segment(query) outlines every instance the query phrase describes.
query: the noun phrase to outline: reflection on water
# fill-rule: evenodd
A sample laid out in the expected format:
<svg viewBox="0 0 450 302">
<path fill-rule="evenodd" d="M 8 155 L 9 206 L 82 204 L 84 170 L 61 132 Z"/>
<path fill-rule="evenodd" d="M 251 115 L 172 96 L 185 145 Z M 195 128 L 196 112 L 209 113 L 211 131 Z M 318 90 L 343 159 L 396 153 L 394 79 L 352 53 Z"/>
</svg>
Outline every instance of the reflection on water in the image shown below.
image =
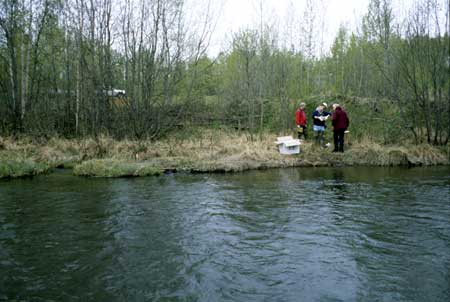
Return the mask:
<svg viewBox="0 0 450 302">
<path fill-rule="evenodd" d="M 87 179 L 74 177 L 64 172 L 28 180 L 0 181 L 0 300 L 64 301 L 71 300 L 94 301 L 450 301 L 450 174 L 447 167 L 420 169 L 345 168 L 291 169 L 219 175 L 167 175 L 157 178 L 123 179 Z"/>
</svg>

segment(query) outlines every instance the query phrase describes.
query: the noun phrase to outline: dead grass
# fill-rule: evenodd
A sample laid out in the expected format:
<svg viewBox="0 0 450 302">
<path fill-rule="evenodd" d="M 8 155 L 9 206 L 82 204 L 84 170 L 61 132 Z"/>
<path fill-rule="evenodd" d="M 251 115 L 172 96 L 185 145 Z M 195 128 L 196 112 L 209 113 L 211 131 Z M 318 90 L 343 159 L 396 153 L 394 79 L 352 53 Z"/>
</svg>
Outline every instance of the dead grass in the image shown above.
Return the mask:
<svg viewBox="0 0 450 302">
<path fill-rule="evenodd" d="M 423 165 L 427 166 L 434 165 L 449 165 L 448 155 L 438 148 L 426 144 L 418 145 L 390 146 L 385 146 L 378 144 L 364 141 L 362 142 L 358 142 L 345 153 L 344 161 L 348 164 L 353 165 L 365 165 L 388 166 L 397 166 L 401 165 L 406 166 L 410 166 Z"/>
<path fill-rule="evenodd" d="M 371 165 L 382 166 L 407 165 L 440 165 L 449 164 L 449 156 L 445 150 L 428 145 L 384 146 L 365 139 L 354 141 L 350 138 L 350 144 L 342 155 L 331 153 L 331 148 L 324 149 L 314 146 L 310 141 L 302 144 L 300 154 L 287 156 L 279 154 L 275 142 L 277 135 L 272 133 L 265 133 L 255 136 L 253 141 L 248 134 L 242 132 L 205 129 L 194 137 L 185 138 L 181 135 L 173 136 L 157 141 L 115 140 L 109 137 L 102 136 L 97 139 L 68 140 L 64 139 L 52 139 L 44 144 L 37 144 L 29 140 L 16 141 L 9 138 L 0 138 L 0 159 L 5 160 L 23 161 L 28 160 L 51 167 L 75 168 L 76 175 L 105 175 L 109 177 L 142 175 L 136 172 L 144 166 L 148 168 L 196 172 L 229 172 L 280 167 L 309 166 Z M 114 166 L 113 171 L 108 169 L 108 165 Z"/>
</svg>

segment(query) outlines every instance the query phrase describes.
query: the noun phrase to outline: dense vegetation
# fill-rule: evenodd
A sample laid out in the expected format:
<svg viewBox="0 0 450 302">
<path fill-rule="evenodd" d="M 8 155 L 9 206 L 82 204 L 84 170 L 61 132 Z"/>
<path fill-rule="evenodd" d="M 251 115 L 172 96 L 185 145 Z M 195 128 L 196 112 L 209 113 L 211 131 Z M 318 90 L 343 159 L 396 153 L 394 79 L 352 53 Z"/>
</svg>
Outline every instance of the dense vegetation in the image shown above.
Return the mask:
<svg viewBox="0 0 450 302">
<path fill-rule="evenodd" d="M 145 139 L 158 138 L 179 127 L 189 129 L 191 125 L 229 126 L 247 130 L 251 137 L 266 130 L 285 131 L 293 126 L 293 113 L 300 99 L 306 100 L 310 113 L 319 101 L 344 103 L 352 119 L 352 131 L 356 137 L 368 136 L 383 143 L 398 143 L 407 140 L 417 143 L 426 142 L 436 145 L 448 145 L 450 132 L 450 70 L 449 1 L 417 0 L 408 15 L 401 20 L 393 14 L 391 0 L 372 0 L 358 30 L 352 33 L 342 25 L 330 50 L 324 50 L 319 38 L 321 25 L 317 22 L 320 11 L 308 0 L 303 15 L 285 18 L 292 21 L 281 31 L 262 19 L 259 25 L 234 33 L 231 46 L 215 58 L 209 58 L 206 54 L 213 26 L 212 11 L 205 8 L 192 24 L 183 0 L 132 1 L 128 0 L 1 0 L 0 5 L 0 133 L 5 136 L 23 134 L 36 137 L 98 137 L 105 134 L 118 138 Z M 125 95 L 113 89 L 126 90 Z"/>
</svg>

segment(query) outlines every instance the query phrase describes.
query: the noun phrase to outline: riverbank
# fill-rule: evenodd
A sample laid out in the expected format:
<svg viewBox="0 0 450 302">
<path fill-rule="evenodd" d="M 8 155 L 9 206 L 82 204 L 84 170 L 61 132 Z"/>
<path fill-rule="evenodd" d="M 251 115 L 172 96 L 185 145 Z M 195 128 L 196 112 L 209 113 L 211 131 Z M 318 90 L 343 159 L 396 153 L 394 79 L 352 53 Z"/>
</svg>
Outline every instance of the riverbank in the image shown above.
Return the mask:
<svg viewBox="0 0 450 302">
<path fill-rule="evenodd" d="M 14 140 L 10 138 L 0 138 L 0 178 L 30 176 L 48 172 L 53 168 L 73 168 L 74 174 L 82 176 L 117 177 L 148 176 L 168 172 L 182 171 L 194 173 L 217 172 L 235 172 L 258 169 L 293 167 L 340 166 L 368 165 L 373 166 L 408 166 L 449 165 L 448 149 L 426 145 L 385 146 L 369 141 L 352 141 L 351 136 L 345 153 L 332 153 L 332 147 L 320 148 L 307 141 L 301 145 L 301 153 L 294 155 L 280 155 L 274 143 L 277 135 L 269 133 L 252 137 L 244 132 L 212 130 L 208 129 L 186 138 L 181 135 L 173 135 L 159 141 L 149 141 L 115 140 L 109 137 L 94 139 L 71 140 L 54 138 L 47 141 L 40 141 L 29 139 Z"/>
</svg>

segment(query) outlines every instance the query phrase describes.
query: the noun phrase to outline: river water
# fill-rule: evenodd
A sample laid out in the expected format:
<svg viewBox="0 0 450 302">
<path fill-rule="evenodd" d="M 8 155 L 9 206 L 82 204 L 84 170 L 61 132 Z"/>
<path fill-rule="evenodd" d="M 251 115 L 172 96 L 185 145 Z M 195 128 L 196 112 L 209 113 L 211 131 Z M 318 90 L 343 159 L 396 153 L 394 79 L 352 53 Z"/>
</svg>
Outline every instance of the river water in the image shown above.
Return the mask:
<svg viewBox="0 0 450 302">
<path fill-rule="evenodd" d="M 90 179 L 71 176 L 67 171 L 34 178 L 0 182 L 0 300 L 49 301 L 446 301 L 450 301 L 450 174 L 448 167 L 407 169 L 393 168 L 319 168 L 287 169 L 216 175 L 204 174 L 195 175 L 175 174 L 158 177 L 127 179 Z"/>
</svg>

